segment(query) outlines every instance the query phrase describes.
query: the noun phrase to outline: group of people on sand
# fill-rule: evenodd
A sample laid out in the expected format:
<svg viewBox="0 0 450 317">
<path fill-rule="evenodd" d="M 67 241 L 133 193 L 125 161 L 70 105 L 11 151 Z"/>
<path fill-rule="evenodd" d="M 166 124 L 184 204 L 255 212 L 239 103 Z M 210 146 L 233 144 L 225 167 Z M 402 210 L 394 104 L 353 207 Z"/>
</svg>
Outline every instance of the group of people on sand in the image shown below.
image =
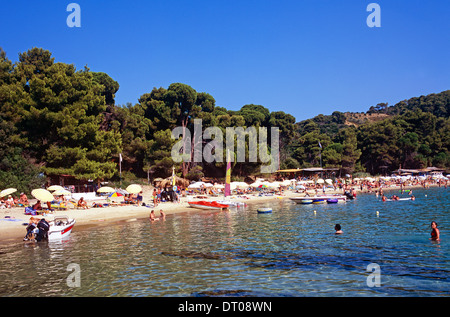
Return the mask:
<svg viewBox="0 0 450 317">
<path fill-rule="evenodd" d="M 19 197 L 19 198 L 9 195 L 6 198 L 2 197 L 0 199 L 0 209 L 4 209 L 7 208 L 9 209 L 15 207 L 19 207 L 28 206 L 29 204 L 28 198 L 27 198 L 26 194 L 22 193 L 21 193 Z"/>
<path fill-rule="evenodd" d="M 440 232 L 438 228 L 437 227 L 437 223 L 434 221 L 432 221 L 431 224 L 431 236 L 430 240 L 436 241 L 440 241 Z M 336 224 L 334 230 L 335 228 L 335 234 L 343 234 L 343 232 L 342 228 L 340 224 Z"/>
</svg>

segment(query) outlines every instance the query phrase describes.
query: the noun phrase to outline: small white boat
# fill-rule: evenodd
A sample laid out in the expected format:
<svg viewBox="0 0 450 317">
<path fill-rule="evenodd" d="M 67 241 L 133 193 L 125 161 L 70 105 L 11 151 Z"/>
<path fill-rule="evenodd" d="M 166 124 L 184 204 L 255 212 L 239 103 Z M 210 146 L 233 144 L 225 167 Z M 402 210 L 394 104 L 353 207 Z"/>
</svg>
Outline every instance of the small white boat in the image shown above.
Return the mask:
<svg viewBox="0 0 450 317">
<path fill-rule="evenodd" d="M 55 218 L 51 221 L 49 221 L 50 227 L 49 231 L 48 232 L 48 239 L 51 240 L 56 240 L 64 238 L 70 235 L 75 223 L 75 219 L 68 218 L 67 216 L 55 216 Z"/>
<path fill-rule="evenodd" d="M 321 196 L 307 197 L 308 196 L 302 197 L 290 197 L 289 199 L 297 203 L 298 204 L 302 204 L 321 203 L 325 203 L 329 200 L 332 200 L 334 203 L 336 199 L 338 204 L 339 203 L 346 202 L 347 198 L 345 195 L 319 195 Z"/>
<path fill-rule="evenodd" d="M 235 201 L 223 200 L 218 200 L 217 203 L 227 205 L 230 207 L 245 207 L 248 205 L 242 202 Z"/>
</svg>

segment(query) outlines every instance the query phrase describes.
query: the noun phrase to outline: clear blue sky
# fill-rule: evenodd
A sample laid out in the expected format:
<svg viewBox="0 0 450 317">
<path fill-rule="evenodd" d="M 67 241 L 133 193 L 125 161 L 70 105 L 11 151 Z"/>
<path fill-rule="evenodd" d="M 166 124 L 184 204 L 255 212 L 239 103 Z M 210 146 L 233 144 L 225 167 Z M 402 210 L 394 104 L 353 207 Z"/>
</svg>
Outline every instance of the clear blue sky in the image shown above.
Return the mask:
<svg viewBox="0 0 450 317">
<path fill-rule="evenodd" d="M 249 103 L 260 104 L 275 112 L 281 110 L 294 115 L 299 122 L 319 114 L 330 114 L 334 111 L 366 111 L 371 106 L 381 102 L 393 104 L 408 98 L 450 89 L 450 0 L 385 0 L 381 1 L 365 0 L 202 0 L 118 1 L 80 0 L 2 1 L 0 16 L 0 45 L 6 52 L 9 59 L 17 61 L 19 53 L 35 47 L 41 47 L 52 52 L 56 61 L 73 64 L 80 70 L 86 65 L 93 71 L 103 71 L 121 84 L 116 97 L 116 104 L 135 103 L 140 96 L 156 87 L 167 87 L 174 82 L 189 84 L 199 92 L 209 92 L 216 100 L 216 105 L 236 110 Z M 73 1 L 81 6 L 81 28 L 68 28 L 66 6 Z M 381 28 L 368 28 L 366 7 L 373 1 L 381 6 Z"/>
</svg>

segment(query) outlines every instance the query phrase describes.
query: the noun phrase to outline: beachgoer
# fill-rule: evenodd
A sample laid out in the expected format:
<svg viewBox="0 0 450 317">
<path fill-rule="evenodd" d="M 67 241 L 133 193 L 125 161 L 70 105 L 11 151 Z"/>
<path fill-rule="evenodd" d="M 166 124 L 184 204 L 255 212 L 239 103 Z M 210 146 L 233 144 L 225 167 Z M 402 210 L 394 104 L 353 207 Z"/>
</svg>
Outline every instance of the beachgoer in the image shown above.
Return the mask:
<svg viewBox="0 0 450 317">
<path fill-rule="evenodd" d="M 155 188 L 153 191 L 153 195 L 152 197 L 154 206 L 155 208 L 158 204 L 158 196 Z"/>
<path fill-rule="evenodd" d="M 7 208 L 11 208 L 14 207 L 14 200 L 11 195 L 8 195 L 8 197 L 6 201 L 5 200 L 5 204 Z"/>
<path fill-rule="evenodd" d="M 431 232 L 431 240 L 439 241 L 440 239 L 440 232 L 438 228 L 437 227 L 437 223 L 434 221 L 432 221 L 431 224 L 432 231 Z"/>
<path fill-rule="evenodd" d="M 336 224 L 335 226 L 335 230 L 336 230 L 335 234 L 341 234 L 344 232 L 341 230 L 341 226 L 340 224 Z"/>
<path fill-rule="evenodd" d="M 166 220 L 165 219 L 165 214 L 161 208 L 160 210 L 160 219 Z"/>
<path fill-rule="evenodd" d="M 411 200 L 415 200 L 415 196 L 413 194 L 411 197 Z"/>
<path fill-rule="evenodd" d="M 39 231 L 39 230 L 37 227 L 37 226 L 39 219 L 37 218 L 31 217 L 28 225 L 26 228 L 27 233 L 23 240 L 24 241 L 36 241 L 36 237 Z"/>
<path fill-rule="evenodd" d="M 150 221 L 152 221 L 152 222 L 160 219 L 158 218 L 156 218 L 154 213 L 154 209 L 153 211 L 152 209 L 149 217 Z"/>
<path fill-rule="evenodd" d="M 77 207 L 79 207 L 84 209 L 88 209 L 89 207 L 87 205 L 86 201 L 84 201 L 84 197 L 81 197 L 77 203 Z"/>
<path fill-rule="evenodd" d="M 35 203 L 32 207 L 32 209 L 37 211 L 38 210 L 42 210 L 42 208 L 40 200 L 37 200 L 36 205 Z"/>
<path fill-rule="evenodd" d="M 383 193 L 382 195 L 382 201 L 385 202 L 386 201 L 386 197 Z"/>
<path fill-rule="evenodd" d="M 141 191 L 137 196 L 137 202 L 138 204 L 142 204 L 143 198 L 143 192 Z"/>
</svg>

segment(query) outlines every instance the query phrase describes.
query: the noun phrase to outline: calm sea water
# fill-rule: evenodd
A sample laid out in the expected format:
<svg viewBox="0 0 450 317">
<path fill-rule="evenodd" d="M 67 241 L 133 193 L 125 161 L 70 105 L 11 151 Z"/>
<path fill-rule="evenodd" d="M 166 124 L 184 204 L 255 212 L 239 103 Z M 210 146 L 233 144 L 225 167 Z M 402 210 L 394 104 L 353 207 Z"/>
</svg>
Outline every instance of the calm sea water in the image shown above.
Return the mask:
<svg viewBox="0 0 450 317">
<path fill-rule="evenodd" d="M 21 242 L 0 246 L 0 296 L 268 296 L 448 296 L 450 292 L 450 218 L 449 189 L 433 188 L 426 190 L 413 190 L 417 201 L 382 202 L 373 195 L 362 194 L 355 200 L 344 204 L 298 205 L 288 200 L 272 201 L 229 212 L 192 211 L 168 216 L 166 220 L 151 223 L 147 220 L 124 222 L 82 230 L 75 228 L 70 237 L 60 242 L 29 244 Z M 372 263 L 378 264 L 380 269 L 380 287 L 369 287 L 367 266 Z M 75 271 L 67 270 L 70 264 L 79 265 L 80 287 L 68 287 L 67 280 Z M 435 220 L 441 232 L 441 242 L 430 241 L 430 223 Z M 256 208 L 269 206 L 273 208 L 272 214 L 258 214 Z M 334 226 L 337 222 L 341 224 L 344 234 L 334 235 Z"/>
</svg>

